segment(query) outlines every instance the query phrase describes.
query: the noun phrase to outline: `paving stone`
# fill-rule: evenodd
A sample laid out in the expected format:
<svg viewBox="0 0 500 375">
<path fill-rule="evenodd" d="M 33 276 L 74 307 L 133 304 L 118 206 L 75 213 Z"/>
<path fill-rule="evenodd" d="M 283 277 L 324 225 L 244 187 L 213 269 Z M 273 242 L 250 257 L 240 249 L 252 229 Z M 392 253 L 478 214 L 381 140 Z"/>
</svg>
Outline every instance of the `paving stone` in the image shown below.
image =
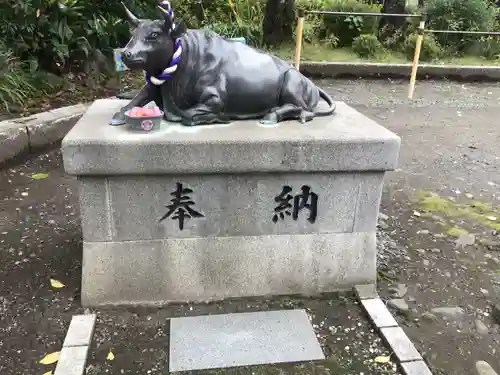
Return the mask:
<svg viewBox="0 0 500 375">
<path fill-rule="evenodd" d="M 491 366 L 488 362 L 482 361 L 477 361 L 476 364 L 476 371 L 478 375 L 498 375 L 497 373 Z"/>
<path fill-rule="evenodd" d="M 90 314 L 86 315 L 79 315 L 73 316 L 68 330 L 62 347 L 83 346 L 90 345 L 94 329 L 96 318 L 96 314 Z"/>
<path fill-rule="evenodd" d="M 422 360 L 421 356 L 402 328 L 398 327 L 389 327 L 383 328 L 381 330 L 382 335 L 390 346 L 398 358 L 400 362 L 413 361 Z"/>
<path fill-rule="evenodd" d="M 26 126 L 9 121 L 2 121 L 0 124 L 0 163 L 1 163 L 11 158 L 24 151 L 29 149 L 29 139 Z"/>
<path fill-rule="evenodd" d="M 324 359 L 324 355 L 304 309 L 241 313 L 177 318 L 171 319 L 170 334 L 170 353 L 169 370 L 172 372 L 264 364 L 317 360 Z"/>
<path fill-rule="evenodd" d="M 354 289 L 357 296 L 360 300 L 367 299 L 372 299 L 377 298 L 379 297 L 376 288 L 375 284 L 365 284 L 363 285 L 356 285 Z"/>
<path fill-rule="evenodd" d="M 88 353 L 88 346 L 78 346 L 76 347 L 65 347 L 61 350 L 60 357 L 55 370 L 54 375 L 83 375 L 84 373 L 87 355 Z"/>
<path fill-rule="evenodd" d="M 412 362 L 405 362 L 401 364 L 402 369 L 404 374 L 407 375 L 432 375 L 432 373 L 424 361 L 414 361 Z"/>
<path fill-rule="evenodd" d="M 361 303 L 368 314 L 370 318 L 377 328 L 389 327 L 393 327 L 398 326 L 396 321 L 385 305 L 380 298 L 375 298 L 373 299 L 369 299 L 361 300 Z"/>
</svg>

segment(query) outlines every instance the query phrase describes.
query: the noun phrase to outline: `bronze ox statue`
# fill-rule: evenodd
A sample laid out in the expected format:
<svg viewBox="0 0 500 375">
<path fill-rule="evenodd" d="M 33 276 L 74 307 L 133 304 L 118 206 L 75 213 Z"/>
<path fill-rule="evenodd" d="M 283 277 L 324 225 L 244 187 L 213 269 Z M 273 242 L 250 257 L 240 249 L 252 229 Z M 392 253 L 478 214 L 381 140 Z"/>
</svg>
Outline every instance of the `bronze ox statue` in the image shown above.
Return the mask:
<svg viewBox="0 0 500 375">
<path fill-rule="evenodd" d="M 143 106 L 152 101 L 165 112 L 165 120 L 183 123 L 189 126 L 205 124 L 226 123 L 232 120 L 259 119 L 264 123 L 272 124 L 284 120 L 296 119 L 303 123 L 311 120 L 317 116 L 327 116 L 334 113 L 336 106 L 331 97 L 288 63 L 278 58 L 239 42 L 228 40 L 209 30 L 190 30 L 181 22 L 176 22 L 170 4 L 165 1 L 158 6 L 163 16 L 162 20 L 139 19 L 123 4 L 128 20 L 134 29 L 131 37 L 122 54 L 123 63 L 132 70 L 145 70 L 147 83 L 131 101 L 112 117 L 110 125 L 120 125 L 125 123 L 125 112 L 135 106 Z M 323 110 L 316 110 L 321 97 L 329 106 Z"/>
</svg>

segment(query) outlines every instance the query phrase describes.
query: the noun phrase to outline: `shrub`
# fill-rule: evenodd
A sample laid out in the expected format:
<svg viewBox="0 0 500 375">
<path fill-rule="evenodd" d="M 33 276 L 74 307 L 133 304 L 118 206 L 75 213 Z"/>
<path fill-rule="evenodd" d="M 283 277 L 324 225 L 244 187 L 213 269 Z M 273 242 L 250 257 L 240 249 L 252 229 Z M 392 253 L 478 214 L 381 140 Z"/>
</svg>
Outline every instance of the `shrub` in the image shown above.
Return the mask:
<svg viewBox="0 0 500 375">
<path fill-rule="evenodd" d="M 363 34 L 376 34 L 380 20 L 380 17 L 344 16 L 335 16 L 327 14 L 323 16 L 324 30 L 325 35 L 334 35 L 338 37 L 340 46 L 348 46 L 352 44 L 353 39 Z M 369 4 L 356 0 L 323 0 L 324 10 L 351 12 L 367 12 L 380 13 L 382 9 L 380 5 L 373 4 Z"/>
<path fill-rule="evenodd" d="M 431 61 L 436 59 L 443 55 L 442 50 L 440 46 L 434 37 L 430 35 L 424 35 L 423 41 L 419 58 L 420 61 Z M 405 40 L 403 46 L 403 51 L 408 59 L 413 60 L 414 56 L 417 36 L 417 34 L 413 34 L 408 36 Z"/>
<path fill-rule="evenodd" d="M 471 46 L 465 51 L 469 55 L 476 56 L 480 56 L 490 60 L 496 60 L 500 58 L 500 40 L 496 37 L 484 37 L 471 44 Z"/>
<path fill-rule="evenodd" d="M 242 0 L 222 1 L 222 0 L 206 2 L 208 6 L 200 5 L 202 3 L 193 2 L 189 0 L 184 0 L 179 3 L 181 9 L 185 9 L 191 6 L 189 13 L 180 13 L 176 6 L 176 11 L 183 20 L 185 15 L 193 14 L 193 6 L 201 6 L 202 10 L 198 12 L 203 16 L 197 20 L 199 27 L 208 28 L 225 37 L 245 37 L 248 43 L 255 46 L 261 46 L 263 34 L 262 31 L 262 24 L 264 17 L 265 0 Z"/>
<path fill-rule="evenodd" d="M 365 58 L 375 57 L 383 51 L 383 47 L 382 45 L 375 35 L 371 34 L 363 34 L 353 39 L 352 48 L 355 53 L 360 57 Z"/>
<path fill-rule="evenodd" d="M 496 8 L 491 6 L 488 0 L 430 0 L 427 6 L 428 25 L 430 29 L 465 31 L 489 31 L 493 28 L 497 12 Z M 476 36 L 464 34 L 448 34 L 444 33 L 435 35 L 441 46 L 447 46 L 457 52 L 464 52 L 473 42 L 478 40 Z"/>
<path fill-rule="evenodd" d="M 22 106 L 27 98 L 36 94 L 37 93 L 37 89 L 31 76 L 23 69 L 23 65 L 13 54 L 12 50 L 8 49 L 3 43 L 0 43 L 0 107 L 8 112 L 10 111 L 12 105 Z"/>
</svg>

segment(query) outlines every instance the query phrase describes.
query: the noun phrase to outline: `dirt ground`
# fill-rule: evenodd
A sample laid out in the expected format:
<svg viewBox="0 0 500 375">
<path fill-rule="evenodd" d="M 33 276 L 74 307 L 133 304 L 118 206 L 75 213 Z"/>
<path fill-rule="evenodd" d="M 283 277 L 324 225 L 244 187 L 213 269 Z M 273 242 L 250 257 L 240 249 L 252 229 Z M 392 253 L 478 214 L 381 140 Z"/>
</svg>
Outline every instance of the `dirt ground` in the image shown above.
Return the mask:
<svg viewBox="0 0 500 375">
<path fill-rule="evenodd" d="M 499 152 L 496 116 L 500 116 L 500 84 L 463 84 L 443 82 L 424 82 L 418 84 L 414 102 L 405 100 L 407 83 L 399 81 L 326 81 L 319 82 L 337 97 L 401 136 L 402 140 L 399 169 L 388 175 L 384 192 L 379 236 L 380 290 L 385 300 L 401 297 L 388 303 L 394 307 L 400 322 L 436 374 L 457 375 L 474 374 L 475 361 L 486 360 L 499 373 L 500 328 L 493 320 L 492 305 L 500 300 L 500 231 Z M 51 369 L 37 363 L 45 353 L 59 350 L 72 314 L 84 312 L 78 301 L 81 265 L 81 231 L 79 225 L 76 182 L 64 174 L 59 152 L 55 150 L 0 169 L 0 374 L 40 374 Z M 167 317 L 194 313 L 184 306 L 166 311 L 128 311 L 122 314 L 111 311 L 101 312 L 92 351 L 89 374 L 140 373 L 158 373 L 166 355 Z M 331 331 L 326 340 L 332 362 L 324 368 L 340 374 L 375 374 L 394 373 L 391 368 L 369 368 L 369 355 L 385 352 L 374 336 L 356 340 L 354 336 L 340 335 L 340 345 L 332 345 L 337 336 Z M 315 317 L 318 328 L 324 319 L 329 325 L 347 328 L 362 323 L 359 332 L 371 334 L 357 307 L 349 298 L 333 297 L 315 301 L 292 299 L 293 304 L 304 304 Z M 291 301 L 255 301 L 249 309 L 282 308 Z M 305 365 L 279 367 L 279 373 L 304 373 Z M 337 348 L 346 348 L 350 339 L 361 344 L 351 352 L 336 353 Z M 61 281 L 66 286 L 57 290 L 50 286 L 50 278 Z M 116 352 L 115 360 L 107 363 L 105 357 L 110 349 Z M 48 178 L 32 179 L 33 173 L 48 173 Z M 153 342 L 162 346 L 164 350 L 152 351 Z M 230 309 L 243 309 L 233 304 Z"/>
<path fill-rule="evenodd" d="M 283 375 L 287 374 L 302 375 L 314 374 L 319 375 L 335 374 L 339 375 L 366 374 L 388 375 L 400 373 L 394 363 L 382 364 L 374 362 L 375 357 L 391 355 L 379 337 L 370 326 L 360 306 L 352 295 L 334 294 L 312 299 L 293 297 L 276 298 L 272 300 L 260 299 L 242 299 L 209 304 L 172 306 L 158 310 L 122 311 L 99 311 L 90 359 L 88 363 L 87 375 L 116 374 L 164 374 L 168 373 L 169 347 L 169 318 L 183 316 L 195 316 L 211 314 L 249 312 L 299 308 L 305 309 L 310 317 L 317 337 L 325 354 L 326 360 L 321 361 L 241 367 L 229 369 L 181 372 L 185 375 Z M 112 361 L 105 360 L 110 350 L 116 358 Z"/>
</svg>

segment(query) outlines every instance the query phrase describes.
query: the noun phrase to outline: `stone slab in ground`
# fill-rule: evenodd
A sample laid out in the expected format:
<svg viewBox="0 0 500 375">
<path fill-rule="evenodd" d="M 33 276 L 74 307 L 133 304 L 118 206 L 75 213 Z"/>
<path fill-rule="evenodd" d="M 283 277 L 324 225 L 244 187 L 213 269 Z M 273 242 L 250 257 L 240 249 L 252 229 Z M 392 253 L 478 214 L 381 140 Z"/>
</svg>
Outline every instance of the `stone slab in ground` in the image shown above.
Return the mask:
<svg viewBox="0 0 500 375">
<path fill-rule="evenodd" d="M 305 310 L 301 309 L 289 310 L 198 316 L 172 319 L 170 329 L 170 371 L 181 371 L 231 367 L 253 365 L 303 361 L 324 359 L 324 355 L 319 344 Z"/>
<path fill-rule="evenodd" d="M 353 294 L 333 294 L 316 299 L 292 297 L 283 297 L 271 299 L 239 299 L 207 304 L 177 304 L 158 309 L 108 309 L 97 312 L 98 319 L 95 333 L 90 352 L 87 375 L 105 375 L 167 374 L 169 369 L 169 346 L 171 330 L 168 320 L 178 317 L 282 310 L 287 309 L 304 309 L 311 318 L 311 324 L 325 356 L 325 360 L 320 360 L 236 367 L 220 369 L 197 370 L 180 372 L 184 375 L 218 375 L 222 374 L 235 375 L 325 375 L 329 374 L 342 375 L 361 374 L 378 375 L 401 374 L 394 364 L 379 364 L 372 362 L 376 357 L 390 355 L 390 350 L 386 348 L 380 336 L 375 332 L 366 318 L 361 307 L 355 300 Z M 116 357 L 113 361 L 106 361 L 110 349 Z"/>
</svg>

